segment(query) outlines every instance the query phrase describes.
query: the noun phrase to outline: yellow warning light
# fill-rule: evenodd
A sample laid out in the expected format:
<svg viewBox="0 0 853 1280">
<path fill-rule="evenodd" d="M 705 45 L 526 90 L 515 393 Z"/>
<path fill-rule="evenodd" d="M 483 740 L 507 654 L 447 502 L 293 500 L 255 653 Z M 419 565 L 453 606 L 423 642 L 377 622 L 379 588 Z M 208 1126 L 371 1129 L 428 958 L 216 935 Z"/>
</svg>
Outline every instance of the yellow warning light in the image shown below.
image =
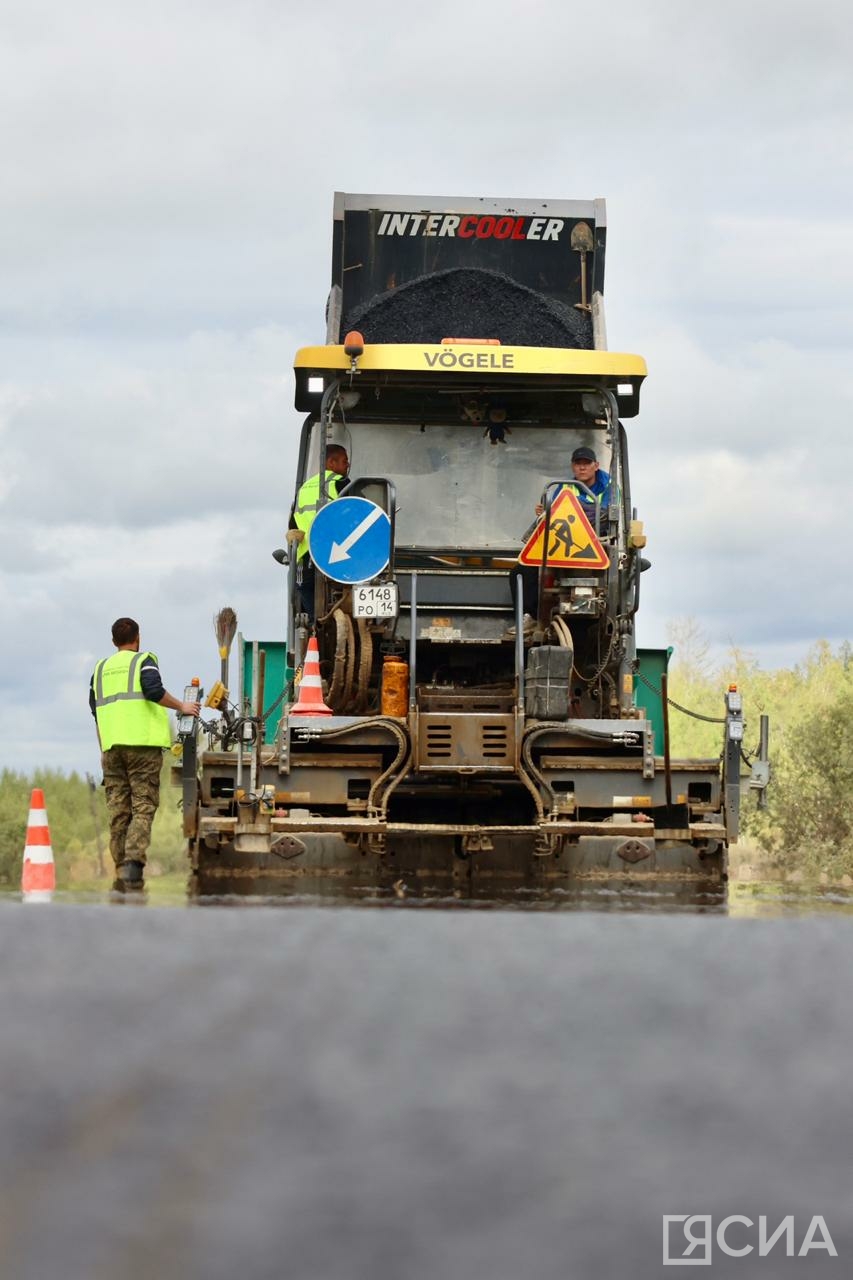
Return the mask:
<svg viewBox="0 0 853 1280">
<path fill-rule="evenodd" d="M 738 688 L 737 683 L 733 683 L 728 686 L 728 692 L 737 692 Z"/>
<path fill-rule="evenodd" d="M 344 350 L 346 355 L 355 360 L 363 354 L 365 343 L 363 336 L 359 331 L 353 330 L 345 334 L 344 343 Z"/>
<path fill-rule="evenodd" d="M 200 683 L 200 679 L 198 676 L 194 676 L 191 680 L 191 686 L 195 687 L 199 687 Z"/>
</svg>

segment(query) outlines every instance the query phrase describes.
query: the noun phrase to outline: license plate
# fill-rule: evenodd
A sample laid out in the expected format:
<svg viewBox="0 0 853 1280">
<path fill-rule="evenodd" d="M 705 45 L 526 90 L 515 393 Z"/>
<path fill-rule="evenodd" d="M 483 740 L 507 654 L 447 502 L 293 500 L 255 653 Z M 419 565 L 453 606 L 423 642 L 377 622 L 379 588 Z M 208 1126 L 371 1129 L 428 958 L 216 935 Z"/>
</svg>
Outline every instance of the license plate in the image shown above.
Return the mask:
<svg viewBox="0 0 853 1280">
<path fill-rule="evenodd" d="M 376 618 L 396 617 L 398 613 L 398 594 L 396 584 L 385 584 L 381 585 L 365 585 L 353 587 L 353 617 Z"/>
</svg>

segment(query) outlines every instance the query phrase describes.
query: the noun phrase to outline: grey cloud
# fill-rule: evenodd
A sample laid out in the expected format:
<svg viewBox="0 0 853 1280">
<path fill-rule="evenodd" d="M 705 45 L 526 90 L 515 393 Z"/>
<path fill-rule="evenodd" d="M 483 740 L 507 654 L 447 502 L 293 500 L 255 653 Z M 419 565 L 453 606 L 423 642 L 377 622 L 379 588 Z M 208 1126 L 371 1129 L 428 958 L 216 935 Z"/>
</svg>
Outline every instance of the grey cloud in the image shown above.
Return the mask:
<svg viewBox="0 0 853 1280">
<path fill-rule="evenodd" d="M 3 440 L 10 481 L 0 508 L 0 520 L 28 521 L 37 513 L 40 529 L 59 523 L 92 520 L 105 524 L 153 525 L 189 512 L 250 510 L 265 498 L 285 505 L 298 443 L 298 419 L 292 408 L 293 385 L 289 372 L 295 341 L 286 334 L 269 330 L 245 335 L 197 334 L 140 362 L 131 351 L 104 353 L 100 346 L 85 353 L 86 372 L 35 388 L 7 413 Z"/>
<path fill-rule="evenodd" d="M 848 141 L 853 129 L 852 29 L 846 4 L 723 0 L 712 9 L 673 0 L 584 6 L 537 0 L 519 17 L 518 4 L 401 6 L 382 0 L 356 11 L 342 0 L 313 9 L 266 0 L 150 3 L 137 11 L 95 0 L 64 9 L 44 0 L 6 5 L 0 61 L 0 138 L 4 151 L 0 387 L 0 608 L 15 624 L 4 629 L 1 674 L 13 764 L 97 765 L 85 694 L 92 662 L 109 648 L 109 622 L 124 611 L 138 617 L 172 688 L 217 668 L 210 618 L 226 602 L 236 608 L 246 635 L 281 636 L 284 575 L 269 557 L 287 520 L 299 427 L 290 372 L 295 348 L 323 340 L 333 190 L 608 198 L 607 309 L 611 349 L 643 353 L 650 366 L 639 419 L 629 424 L 634 497 L 648 528 L 653 569 L 644 577 L 640 642 L 666 644 L 666 620 L 692 613 L 719 647 L 734 639 L 766 661 L 795 661 L 811 638 L 849 636 L 853 619 L 844 584 L 851 534 L 848 357 L 853 269 Z"/>
</svg>

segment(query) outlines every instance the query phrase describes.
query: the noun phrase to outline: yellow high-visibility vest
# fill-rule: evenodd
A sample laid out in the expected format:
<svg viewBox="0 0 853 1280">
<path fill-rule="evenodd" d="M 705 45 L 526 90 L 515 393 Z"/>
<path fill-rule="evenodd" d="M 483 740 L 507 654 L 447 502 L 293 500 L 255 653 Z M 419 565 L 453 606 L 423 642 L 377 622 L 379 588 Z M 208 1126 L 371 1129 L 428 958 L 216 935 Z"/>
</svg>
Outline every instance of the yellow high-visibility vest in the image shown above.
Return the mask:
<svg viewBox="0 0 853 1280">
<path fill-rule="evenodd" d="M 308 534 L 314 519 L 320 506 L 320 474 L 318 473 L 305 481 L 298 491 L 293 516 L 297 527 L 303 531 L 305 537 L 298 545 L 297 560 L 301 559 L 308 552 Z M 330 499 L 337 498 L 337 489 L 345 478 L 332 471 L 327 469 L 325 475 L 327 491 Z M 337 482 L 333 490 L 332 481 Z"/>
<path fill-rule="evenodd" d="M 96 665 L 93 680 L 96 715 L 102 750 L 107 751 L 114 745 L 170 748 L 171 742 L 167 709 L 147 699 L 141 689 L 141 665 L 144 658 L 157 656 L 146 651 L 138 653 L 130 650 L 121 650 Z"/>
</svg>

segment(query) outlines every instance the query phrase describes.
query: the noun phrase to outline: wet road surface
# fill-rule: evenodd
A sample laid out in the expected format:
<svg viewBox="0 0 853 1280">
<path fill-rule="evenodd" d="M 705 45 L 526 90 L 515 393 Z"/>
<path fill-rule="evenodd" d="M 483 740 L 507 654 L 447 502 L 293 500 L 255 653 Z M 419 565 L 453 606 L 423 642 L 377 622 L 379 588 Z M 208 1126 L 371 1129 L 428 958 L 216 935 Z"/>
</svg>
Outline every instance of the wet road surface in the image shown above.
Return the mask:
<svg viewBox="0 0 853 1280">
<path fill-rule="evenodd" d="M 0 1259 L 10 1280 L 269 1277 L 539 1280 L 663 1275 L 662 1214 L 767 1215 L 771 1228 L 794 1213 L 797 1249 L 813 1214 L 823 1214 L 839 1257 L 816 1251 L 801 1258 L 720 1255 L 703 1275 L 841 1275 L 853 1255 L 853 1129 L 848 1093 L 853 1054 L 853 935 L 846 917 L 739 921 L 708 915 L 323 908 L 177 911 L 148 904 L 19 906 L 0 902 L 0 1066 Z M 738 1226 L 732 1244 L 758 1243 Z"/>
</svg>

